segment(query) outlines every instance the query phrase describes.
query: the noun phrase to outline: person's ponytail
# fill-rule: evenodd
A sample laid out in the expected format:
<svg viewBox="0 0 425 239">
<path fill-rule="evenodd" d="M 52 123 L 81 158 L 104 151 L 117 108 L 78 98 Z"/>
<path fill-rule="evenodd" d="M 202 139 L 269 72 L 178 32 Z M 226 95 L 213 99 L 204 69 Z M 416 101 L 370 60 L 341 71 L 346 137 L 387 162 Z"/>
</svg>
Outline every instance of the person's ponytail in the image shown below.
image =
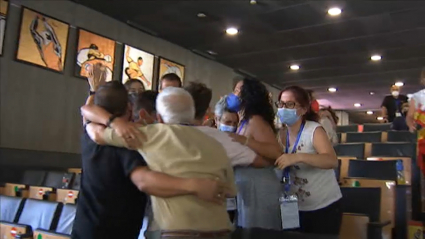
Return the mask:
<svg viewBox="0 0 425 239">
<path fill-rule="evenodd" d="M 304 113 L 303 119 L 306 120 L 310 121 L 319 122 L 320 118 L 320 116 L 313 110 L 311 106 L 310 106 L 307 111 L 305 115 Z"/>
</svg>

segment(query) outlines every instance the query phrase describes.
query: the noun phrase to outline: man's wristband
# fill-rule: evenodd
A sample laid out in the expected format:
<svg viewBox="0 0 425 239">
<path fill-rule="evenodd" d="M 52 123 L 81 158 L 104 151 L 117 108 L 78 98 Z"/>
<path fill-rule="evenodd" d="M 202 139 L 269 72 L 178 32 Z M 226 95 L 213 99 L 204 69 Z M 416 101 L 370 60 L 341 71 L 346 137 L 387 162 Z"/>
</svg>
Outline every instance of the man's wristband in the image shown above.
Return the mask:
<svg viewBox="0 0 425 239">
<path fill-rule="evenodd" d="M 90 89 L 89 94 L 90 96 L 95 94 L 95 91 L 91 91 Z"/>
<path fill-rule="evenodd" d="M 115 120 L 116 116 L 114 115 L 112 115 L 109 119 L 106 125 L 107 127 L 111 127 L 112 122 Z"/>
</svg>

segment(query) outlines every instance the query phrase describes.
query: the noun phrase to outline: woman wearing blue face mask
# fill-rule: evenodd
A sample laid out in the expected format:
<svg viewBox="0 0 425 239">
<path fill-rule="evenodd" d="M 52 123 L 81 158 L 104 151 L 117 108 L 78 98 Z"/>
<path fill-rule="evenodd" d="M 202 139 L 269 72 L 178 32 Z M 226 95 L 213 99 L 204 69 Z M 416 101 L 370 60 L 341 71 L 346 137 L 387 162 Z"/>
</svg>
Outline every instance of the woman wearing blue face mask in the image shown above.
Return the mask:
<svg viewBox="0 0 425 239">
<path fill-rule="evenodd" d="M 298 196 L 300 224 L 300 230 L 306 233 L 338 235 L 342 219 L 342 213 L 340 201 L 342 196 L 333 169 L 337 167 L 338 161 L 334 150 L 325 131 L 318 122 L 319 117 L 316 113 L 312 111 L 308 94 L 303 88 L 295 86 L 289 86 L 280 93 L 277 103 L 279 120 L 288 127 L 279 131 L 278 139 L 284 149 L 285 154 L 281 155 L 276 161 L 276 164 L 280 170 L 287 169 L 290 185 L 290 192 Z"/>
<path fill-rule="evenodd" d="M 281 149 L 275 137 L 274 124 L 274 110 L 267 89 L 260 81 L 245 79 L 237 83 L 232 94 L 228 95 L 225 100 L 227 108 L 238 113 L 240 121 L 236 134 L 231 134 L 232 139 L 240 143 L 246 145 L 267 160 L 268 166 L 262 168 L 246 167 L 235 167 L 235 173 L 236 183 L 238 188 L 237 203 L 237 226 L 245 228 L 261 228 L 278 230 L 282 229 L 279 200 L 281 189 L 279 181 L 275 174 L 273 166 L 276 160 L 281 154 Z"/>
</svg>

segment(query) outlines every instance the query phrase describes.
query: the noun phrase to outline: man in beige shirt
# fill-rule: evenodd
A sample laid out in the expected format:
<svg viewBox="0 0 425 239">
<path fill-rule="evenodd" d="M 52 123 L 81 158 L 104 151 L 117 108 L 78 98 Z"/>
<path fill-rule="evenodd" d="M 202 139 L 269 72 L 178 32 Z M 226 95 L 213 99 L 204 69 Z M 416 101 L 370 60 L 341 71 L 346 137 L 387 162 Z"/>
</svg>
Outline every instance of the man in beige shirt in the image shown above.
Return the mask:
<svg viewBox="0 0 425 239">
<path fill-rule="evenodd" d="M 216 178 L 227 183 L 229 189 L 228 195 L 219 195 L 217 197 L 232 196 L 236 194 L 233 172 L 229 159 L 224 148 L 220 143 L 189 124 L 194 121 L 195 111 L 194 102 L 190 94 L 182 88 L 168 87 L 159 94 L 156 103 L 158 115 L 158 121 L 164 124 L 154 124 L 139 128 L 147 139 L 137 150 L 145 159 L 151 170 L 165 173 L 172 176 L 185 177 Z M 160 232 L 162 237 L 201 238 L 230 238 L 230 233 L 232 226 L 228 217 L 225 204 L 220 205 L 204 201 L 196 197 L 189 195 L 169 198 L 162 198 L 151 196 L 154 219 L 154 224 Z M 106 144 L 123 147 L 127 145 L 125 141 L 116 134 L 114 130 L 108 128 L 101 132 L 96 132 Z"/>
</svg>

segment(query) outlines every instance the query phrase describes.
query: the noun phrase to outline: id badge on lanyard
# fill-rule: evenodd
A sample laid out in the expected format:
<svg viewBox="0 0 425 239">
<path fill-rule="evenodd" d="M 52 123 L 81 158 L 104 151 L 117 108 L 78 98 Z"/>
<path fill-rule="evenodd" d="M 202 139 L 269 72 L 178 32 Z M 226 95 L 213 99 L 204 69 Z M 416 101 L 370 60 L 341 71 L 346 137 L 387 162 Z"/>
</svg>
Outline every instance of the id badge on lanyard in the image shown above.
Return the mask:
<svg viewBox="0 0 425 239">
<path fill-rule="evenodd" d="M 232 211 L 236 210 L 237 206 L 236 198 L 227 198 L 226 205 L 227 207 L 227 211 Z"/>
<path fill-rule="evenodd" d="M 284 169 L 282 180 L 283 189 L 282 192 L 282 196 L 279 198 L 281 213 L 282 229 L 292 229 L 300 227 L 299 212 L 298 203 L 298 199 L 296 195 L 290 193 L 291 180 L 290 175 L 290 167 Z M 298 134 L 291 153 L 295 153 L 303 130 L 305 125 L 304 122 L 301 126 Z M 286 144 L 285 153 L 288 154 L 289 152 L 289 131 L 287 131 Z"/>
<path fill-rule="evenodd" d="M 296 195 L 284 194 L 279 198 L 280 204 L 281 215 L 282 225 L 282 229 L 291 229 L 298 228 L 300 227 L 299 214 L 298 203 L 298 199 Z"/>
</svg>

